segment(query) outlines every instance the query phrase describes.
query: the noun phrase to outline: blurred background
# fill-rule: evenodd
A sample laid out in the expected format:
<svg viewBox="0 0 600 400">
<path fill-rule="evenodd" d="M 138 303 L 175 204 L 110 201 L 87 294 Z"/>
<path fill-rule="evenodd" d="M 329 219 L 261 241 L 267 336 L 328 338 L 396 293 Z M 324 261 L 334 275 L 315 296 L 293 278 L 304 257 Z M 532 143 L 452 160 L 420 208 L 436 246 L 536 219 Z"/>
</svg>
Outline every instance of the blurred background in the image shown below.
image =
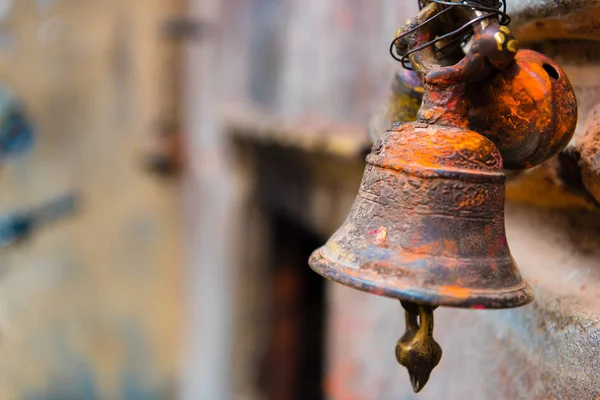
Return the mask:
<svg viewBox="0 0 600 400">
<path fill-rule="evenodd" d="M 396 364 L 393 348 L 403 329 L 403 313 L 398 303 L 330 284 L 310 270 L 307 257 L 342 223 L 356 195 L 370 143 L 365 130 L 370 117 L 387 95 L 398 65 L 387 52 L 396 30 L 417 11 L 417 0 L 0 0 L 0 390 L 0 400 L 321 399 L 347 400 L 413 398 L 406 372 Z M 420 398 L 541 399 L 562 387 L 569 398 L 588 398 L 573 388 L 598 386 L 592 356 L 597 353 L 598 320 L 566 332 L 577 311 L 596 312 L 594 292 L 599 220 L 582 198 L 566 193 L 578 216 L 551 215 L 514 205 L 508 212 L 509 242 L 528 279 L 536 281 L 539 303 L 526 311 L 481 312 L 440 310 L 440 343 L 448 351 Z M 600 101 L 599 54 L 571 44 L 544 48 L 559 59 L 578 60 L 566 66 L 582 99 L 581 119 Z M 535 2 L 516 1 L 513 10 L 525 10 L 515 22 L 535 40 L 556 39 L 556 33 L 588 42 L 592 31 L 573 29 L 585 16 L 561 30 L 527 23 L 536 11 L 551 19 L 575 2 L 546 2 L 541 12 Z M 565 318 L 557 302 L 585 285 Z M 533 195 L 514 194 L 543 201 L 552 198 L 536 185 Z M 570 371 L 567 378 L 549 371 Z"/>
</svg>

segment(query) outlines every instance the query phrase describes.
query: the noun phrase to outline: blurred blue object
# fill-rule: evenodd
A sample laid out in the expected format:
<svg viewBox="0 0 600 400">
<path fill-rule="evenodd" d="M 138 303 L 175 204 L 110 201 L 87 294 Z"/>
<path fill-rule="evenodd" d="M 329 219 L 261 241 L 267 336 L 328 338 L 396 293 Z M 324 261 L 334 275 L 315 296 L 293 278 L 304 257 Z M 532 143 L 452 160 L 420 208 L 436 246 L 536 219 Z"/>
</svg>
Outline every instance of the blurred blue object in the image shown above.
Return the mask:
<svg viewBox="0 0 600 400">
<path fill-rule="evenodd" d="M 10 90 L 4 86 L 0 85 L 0 159 L 11 156 L 24 154 L 33 146 L 34 140 L 34 129 L 21 104 L 18 103 Z"/>
<path fill-rule="evenodd" d="M 33 232 L 33 230 L 41 226 L 69 216 L 77 211 L 77 199 L 75 194 L 70 193 L 33 210 L 23 212 L 9 213 L 0 215 L 0 248 L 9 246 L 20 241 L 28 238 Z"/>
<path fill-rule="evenodd" d="M 29 236 L 33 226 L 33 219 L 26 215 L 22 214 L 7 214 L 0 216 L 0 247 L 6 247 L 16 242 Z"/>
</svg>

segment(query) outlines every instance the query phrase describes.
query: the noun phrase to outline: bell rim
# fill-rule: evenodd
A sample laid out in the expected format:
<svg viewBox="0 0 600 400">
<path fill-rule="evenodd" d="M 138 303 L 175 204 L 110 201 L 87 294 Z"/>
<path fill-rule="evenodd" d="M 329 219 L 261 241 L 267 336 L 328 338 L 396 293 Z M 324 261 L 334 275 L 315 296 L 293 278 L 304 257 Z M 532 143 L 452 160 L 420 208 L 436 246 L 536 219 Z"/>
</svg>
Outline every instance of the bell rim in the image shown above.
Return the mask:
<svg viewBox="0 0 600 400">
<path fill-rule="evenodd" d="M 389 286 L 382 286 L 378 282 L 358 277 L 356 273 L 356 269 L 345 267 L 323 255 L 321 247 L 312 253 L 309 260 L 309 265 L 313 271 L 327 279 L 351 288 L 376 295 L 419 304 L 458 308 L 485 309 L 505 309 L 521 307 L 531 303 L 534 299 L 533 291 L 530 285 L 524 280 L 518 285 L 498 290 L 481 290 L 469 289 L 469 297 L 457 297 L 434 290 L 421 287 L 416 288 L 409 286 L 402 288 L 396 288 Z"/>
</svg>

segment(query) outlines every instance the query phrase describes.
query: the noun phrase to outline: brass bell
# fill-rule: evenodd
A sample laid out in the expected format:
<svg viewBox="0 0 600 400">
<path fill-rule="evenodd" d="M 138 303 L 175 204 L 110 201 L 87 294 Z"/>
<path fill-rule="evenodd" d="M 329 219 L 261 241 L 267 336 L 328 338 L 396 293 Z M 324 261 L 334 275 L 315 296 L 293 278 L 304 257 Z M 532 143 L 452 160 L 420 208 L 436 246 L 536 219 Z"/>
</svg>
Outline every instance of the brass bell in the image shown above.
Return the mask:
<svg viewBox="0 0 600 400">
<path fill-rule="evenodd" d="M 367 164 L 358 195 L 347 219 L 327 243 L 312 254 L 309 263 L 313 270 L 329 279 L 357 289 L 402 300 L 407 312 L 407 332 L 397 344 L 397 360 L 408 369 L 414 390 L 420 392 L 441 357 L 441 349 L 432 337 L 433 321 L 432 306 L 446 306 L 491 309 L 518 307 L 533 301 L 532 290 L 522 277 L 510 253 L 505 233 L 504 218 L 505 178 L 500 152 L 489 139 L 463 126 L 453 126 L 459 117 L 448 112 L 436 115 L 436 108 L 423 108 L 419 120 L 423 122 L 428 114 L 438 123 L 419 122 L 395 125 L 376 143 L 367 159 Z M 438 104 L 455 103 L 460 110 L 460 95 L 447 90 Z M 425 104 L 435 103 L 426 93 Z M 421 319 L 417 326 L 416 315 Z"/>
<path fill-rule="evenodd" d="M 367 165 L 356 200 L 345 222 L 325 244 L 311 255 L 309 262 L 312 269 L 326 278 L 360 290 L 401 300 L 406 310 L 407 331 L 397 343 L 396 354 L 399 362 L 407 368 L 415 393 L 422 389 L 441 357 L 441 348 L 433 338 L 433 307 L 446 306 L 488 309 L 510 308 L 525 305 L 533 300 L 532 290 L 522 277 L 510 253 L 505 233 L 504 218 L 505 177 L 500 152 L 490 140 L 464 127 L 454 127 L 442 124 L 412 123 L 395 125 L 376 143 L 367 159 Z"/>
</svg>

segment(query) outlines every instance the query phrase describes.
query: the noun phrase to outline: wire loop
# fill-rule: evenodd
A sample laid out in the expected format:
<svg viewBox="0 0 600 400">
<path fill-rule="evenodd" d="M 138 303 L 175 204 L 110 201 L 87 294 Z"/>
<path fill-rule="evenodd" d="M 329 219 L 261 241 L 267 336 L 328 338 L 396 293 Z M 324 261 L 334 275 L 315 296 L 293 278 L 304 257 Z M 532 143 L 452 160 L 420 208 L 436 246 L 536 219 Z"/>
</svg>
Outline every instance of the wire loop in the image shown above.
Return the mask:
<svg viewBox="0 0 600 400">
<path fill-rule="evenodd" d="M 412 70 L 409 58 L 409 56 L 430 46 L 434 46 L 434 49 L 439 59 L 443 59 L 453 52 L 457 47 L 467 43 L 473 34 L 473 26 L 481 21 L 492 18 L 496 19 L 500 25 L 508 25 L 511 20 L 510 16 L 506 13 L 506 0 L 467 0 L 460 2 L 440 0 L 418 0 L 420 9 L 431 3 L 435 3 L 443 6 L 441 11 L 414 27 L 401 34 L 394 39 L 390 46 L 390 53 L 393 58 L 401 63 L 405 69 Z M 473 12 L 473 18 L 450 32 L 436 37 L 436 38 L 426 43 L 411 49 L 402 54 L 398 54 L 398 50 L 397 46 L 398 42 L 406 36 L 420 29 L 429 23 L 440 18 L 443 18 L 456 7 L 472 8 Z M 435 44 L 444 41 L 444 45 L 438 49 Z"/>
</svg>

